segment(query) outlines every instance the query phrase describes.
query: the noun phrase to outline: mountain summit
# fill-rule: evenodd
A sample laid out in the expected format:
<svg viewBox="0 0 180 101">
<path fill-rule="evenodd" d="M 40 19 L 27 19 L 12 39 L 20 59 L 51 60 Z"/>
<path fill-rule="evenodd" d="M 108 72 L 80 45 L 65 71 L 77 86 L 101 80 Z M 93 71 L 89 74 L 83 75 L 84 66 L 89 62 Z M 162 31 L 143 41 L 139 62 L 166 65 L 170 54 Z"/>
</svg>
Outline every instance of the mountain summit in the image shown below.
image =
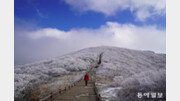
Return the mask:
<svg viewBox="0 0 180 101">
<path fill-rule="evenodd" d="M 100 94 L 103 100 L 111 100 L 115 101 L 118 99 L 124 99 L 123 101 L 135 99 L 133 101 L 138 100 L 137 93 L 140 92 L 162 92 L 164 95 L 166 88 L 166 54 L 160 54 L 150 51 L 134 50 L 122 48 L 105 46 L 99 47 L 93 47 L 80 50 L 60 57 L 41 61 L 29 64 L 16 66 L 14 70 L 15 76 L 15 100 L 24 99 L 28 97 L 36 97 L 38 100 L 48 95 L 49 92 L 58 91 L 59 87 L 63 87 L 62 85 L 70 84 L 82 78 L 87 71 L 93 68 L 96 75 L 96 84 Z M 33 94 L 39 97 L 32 96 Z M 38 90 L 35 94 L 35 90 Z"/>
</svg>

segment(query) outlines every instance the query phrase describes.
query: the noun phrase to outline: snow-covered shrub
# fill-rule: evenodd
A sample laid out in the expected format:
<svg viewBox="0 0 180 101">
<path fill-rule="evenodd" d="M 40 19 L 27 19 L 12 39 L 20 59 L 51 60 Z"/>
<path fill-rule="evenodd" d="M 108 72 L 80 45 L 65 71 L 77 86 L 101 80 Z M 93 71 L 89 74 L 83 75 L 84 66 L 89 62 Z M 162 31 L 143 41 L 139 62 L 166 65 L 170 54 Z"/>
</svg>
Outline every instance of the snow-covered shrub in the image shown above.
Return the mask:
<svg viewBox="0 0 180 101">
<path fill-rule="evenodd" d="M 166 78 L 165 74 L 166 66 L 166 54 L 158 54 L 151 51 L 133 50 L 122 48 L 102 46 L 103 47 L 96 47 L 88 48 L 69 54 L 60 57 L 47 60 L 41 61 L 35 63 L 17 66 L 14 71 L 15 73 L 15 96 L 18 100 L 28 94 L 26 93 L 30 91 L 35 88 L 34 85 L 43 83 L 44 85 L 39 88 L 48 88 L 48 91 L 56 91 L 60 85 L 67 80 L 63 79 L 66 75 L 70 75 L 70 73 L 75 73 L 76 76 L 66 83 L 71 83 L 79 79 L 92 67 L 98 66 L 96 69 L 96 76 L 103 77 L 102 79 L 106 80 L 105 77 L 112 78 L 115 80 L 107 84 L 103 84 L 98 82 L 95 82 L 101 84 L 97 88 L 99 89 L 100 93 L 103 97 L 104 100 L 116 101 L 122 101 L 129 100 L 136 96 L 137 91 L 155 91 L 159 89 L 163 92 L 165 91 L 165 83 Z M 45 90 L 40 90 L 42 95 L 46 95 Z M 100 58 L 100 54 L 102 54 L 101 61 Z M 83 74 L 78 74 L 80 72 Z"/>
<path fill-rule="evenodd" d="M 37 86 L 34 85 L 40 83 L 45 82 L 50 79 L 62 76 L 65 76 L 70 73 L 75 72 L 82 72 L 82 74 L 78 74 L 73 77 L 76 77 L 71 79 L 74 81 L 68 81 L 71 82 L 71 83 L 76 81 L 74 80 L 79 80 L 87 70 L 92 67 L 96 64 L 98 60 L 98 56 L 99 52 L 95 52 L 97 51 L 93 49 L 95 48 L 89 48 L 91 49 L 86 49 L 76 52 L 66 55 L 62 56 L 58 58 L 55 58 L 48 60 L 41 61 L 30 64 L 20 65 L 16 67 L 15 68 L 14 73 L 15 73 L 14 77 L 15 85 L 14 83 L 15 89 L 15 99 L 19 99 L 18 100 L 25 98 L 23 97 L 29 94 L 28 93 L 32 92 Z M 54 85 L 56 85 L 61 84 L 60 81 L 55 81 L 57 80 L 50 82 Z M 63 79 L 58 79 L 61 80 Z"/>
<path fill-rule="evenodd" d="M 120 48 L 112 47 L 106 47 L 106 51 L 104 52 L 103 53 L 101 63 L 99 67 L 97 69 L 96 73 L 99 77 L 103 76 L 110 77 L 114 78 L 114 82 L 111 82 L 106 84 L 102 84 L 98 86 L 100 93 L 105 101 L 134 101 L 138 101 L 142 99 L 136 99 L 138 95 L 136 95 L 138 91 L 147 92 L 156 92 L 160 89 L 159 93 L 160 92 L 161 92 L 165 95 L 166 86 L 165 81 L 166 83 L 166 55 L 164 54 L 159 54 L 149 51 L 132 50 Z"/>
</svg>

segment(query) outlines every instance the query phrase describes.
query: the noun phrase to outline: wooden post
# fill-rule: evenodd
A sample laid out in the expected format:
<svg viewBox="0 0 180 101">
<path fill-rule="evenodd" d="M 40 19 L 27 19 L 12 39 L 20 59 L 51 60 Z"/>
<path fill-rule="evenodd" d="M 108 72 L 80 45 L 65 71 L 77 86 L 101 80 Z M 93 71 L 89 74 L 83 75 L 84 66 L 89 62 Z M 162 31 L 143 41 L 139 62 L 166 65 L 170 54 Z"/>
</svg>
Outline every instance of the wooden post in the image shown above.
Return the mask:
<svg viewBox="0 0 180 101">
<path fill-rule="evenodd" d="M 61 89 L 59 89 L 59 95 L 61 93 Z"/>
<path fill-rule="evenodd" d="M 52 99 L 53 98 L 52 93 L 51 91 L 50 95 L 50 99 Z"/>
</svg>

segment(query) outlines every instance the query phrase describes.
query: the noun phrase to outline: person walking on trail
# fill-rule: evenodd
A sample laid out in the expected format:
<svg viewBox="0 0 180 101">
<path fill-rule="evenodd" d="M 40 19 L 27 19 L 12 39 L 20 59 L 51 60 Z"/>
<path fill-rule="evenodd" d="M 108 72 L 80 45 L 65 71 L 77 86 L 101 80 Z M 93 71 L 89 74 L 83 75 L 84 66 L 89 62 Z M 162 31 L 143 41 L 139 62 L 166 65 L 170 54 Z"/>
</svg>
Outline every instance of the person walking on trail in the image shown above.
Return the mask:
<svg viewBox="0 0 180 101">
<path fill-rule="evenodd" d="M 87 74 L 84 76 L 85 84 L 87 86 L 89 78 L 89 75 Z"/>
</svg>

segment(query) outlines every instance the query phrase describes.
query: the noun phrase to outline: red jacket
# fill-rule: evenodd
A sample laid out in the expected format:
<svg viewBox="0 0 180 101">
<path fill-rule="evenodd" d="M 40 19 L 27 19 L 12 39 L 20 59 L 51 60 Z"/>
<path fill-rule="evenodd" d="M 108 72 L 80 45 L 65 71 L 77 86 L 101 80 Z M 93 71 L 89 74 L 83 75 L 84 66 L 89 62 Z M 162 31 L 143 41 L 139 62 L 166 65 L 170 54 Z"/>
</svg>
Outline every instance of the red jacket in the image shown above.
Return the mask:
<svg viewBox="0 0 180 101">
<path fill-rule="evenodd" d="M 89 80 L 89 77 L 87 73 L 84 77 L 84 80 L 87 81 Z"/>
</svg>

